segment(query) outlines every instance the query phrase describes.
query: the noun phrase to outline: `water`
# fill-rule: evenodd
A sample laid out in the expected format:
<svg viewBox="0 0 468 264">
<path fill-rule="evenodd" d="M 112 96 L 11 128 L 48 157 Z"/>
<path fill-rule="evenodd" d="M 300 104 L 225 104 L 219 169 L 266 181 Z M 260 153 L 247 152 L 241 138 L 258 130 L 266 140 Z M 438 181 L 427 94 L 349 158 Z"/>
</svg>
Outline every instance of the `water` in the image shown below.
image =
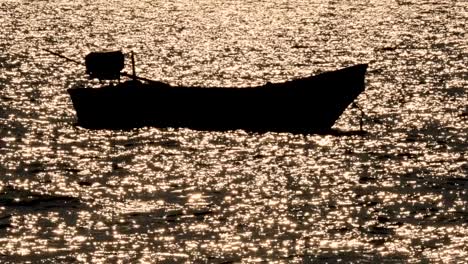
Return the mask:
<svg viewBox="0 0 468 264">
<path fill-rule="evenodd" d="M 0 4 L 0 97 L 0 263 L 31 262 L 160 263 L 321 263 L 325 262 L 392 263 L 462 263 L 468 258 L 467 93 L 468 44 L 466 40 L 468 4 L 462 0 L 420 1 L 330 1 L 320 0 L 218 1 L 214 0 L 192 1 L 102 1 L 66 0 L 44 1 L 2 0 Z M 75 113 L 65 89 L 85 80 L 84 68 L 48 54 L 44 48 L 81 60 L 88 52 L 106 49 L 137 52 L 137 74 L 175 84 L 213 86 L 253 86 L 269 81 L 276 82 L 359 63 L 370 63 L 366 92 L 356 100 L 366 113 L 364 127 L 369 133 L 364 136 L 295 135 L 286 133 L 207 132 L 184 129 L 145 128 L 127 131 L 88 130 L 75 126 Z M 349 108 L 334 127 L 344 130 L 359 129 L 359 111 Z"/>
</svg>

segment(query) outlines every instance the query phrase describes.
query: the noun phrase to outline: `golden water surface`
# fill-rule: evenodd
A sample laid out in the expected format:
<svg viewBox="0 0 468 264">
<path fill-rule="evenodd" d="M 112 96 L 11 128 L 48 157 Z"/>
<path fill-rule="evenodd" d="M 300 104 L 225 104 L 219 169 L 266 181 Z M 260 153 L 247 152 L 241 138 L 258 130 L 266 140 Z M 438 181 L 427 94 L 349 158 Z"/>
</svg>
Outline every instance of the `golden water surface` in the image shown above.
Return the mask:
<svg viewBox="0 0 468 264">
<path fill-rule="evenodd" d="M 46 1 L 0 0 L 0 262 L 82 263 L 333 263 L 341 261 L 363 263 L 462 263 L 468 259 L 467 71 L 468 59 L 468 2 L 461 0 L 420 1 L 416 0 L 288 0 L 199 0 L 144 1 L 130 0 L 56 0 Z M 366 91 L 356 100 L 364 110 L 364 136 L 296 135 L 285 133 L 208 132 L 185 129 L 144 128 L 127 131 L 87 130 L 74 125 L 76 116 L 65 89 L 86 81 L 83 67 L 53 56 L 42 49 L 49 49 L 80 61 L 90 51 L 111 50 L 135 51 L 138 75 L 178 85 L 228 86 L 254 86 L 268 81 L 277 82 L 360 63 L 370 63 Z M 359 130 L 359 110 L 349 108 L 335 126 L 338 130 Z"/>
</svg>

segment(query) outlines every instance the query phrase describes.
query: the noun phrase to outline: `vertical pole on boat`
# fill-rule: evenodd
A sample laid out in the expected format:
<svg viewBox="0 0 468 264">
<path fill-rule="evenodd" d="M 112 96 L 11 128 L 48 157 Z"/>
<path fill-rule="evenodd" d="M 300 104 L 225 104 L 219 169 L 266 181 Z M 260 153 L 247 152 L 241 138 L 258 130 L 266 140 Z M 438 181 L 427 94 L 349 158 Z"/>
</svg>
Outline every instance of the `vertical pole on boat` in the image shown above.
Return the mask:
<svg viewBox="0 0 468 264">
<path fill-rule="evenodd" d="M 136 81 L 136 77 L 135 62 L 134 53 L 135 52 L 131 51 L 131 55 L 132 69 L 132 75 L 133 81 Z"/>
<path fill-rule="evenodd" d="M 360 118 L 359 122 L 360 132 L 364 131 L 363 130 L 364 115 L 364 111 L 362 109 L 357 103 L 353 102 L 352 107 L 353 108 L 357 108 L 360 112 Z"/>
</svg>

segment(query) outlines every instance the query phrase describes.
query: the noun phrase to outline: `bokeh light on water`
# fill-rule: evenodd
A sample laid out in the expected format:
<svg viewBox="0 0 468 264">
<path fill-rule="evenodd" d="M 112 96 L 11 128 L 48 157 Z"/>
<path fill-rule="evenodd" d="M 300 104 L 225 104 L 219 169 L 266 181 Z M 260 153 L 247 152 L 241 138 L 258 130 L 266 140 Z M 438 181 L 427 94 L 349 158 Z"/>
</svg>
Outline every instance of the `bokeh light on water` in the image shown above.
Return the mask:
<svg viewBox="0 0 468 264">
<path fill-rule="evenodd" d="M 195 262 L 217 263 L 234 262 L 320 263 L 325 262 L 461 262 L 467 259 L 467 117 L 466 72 L 468 44 L 465 38 L 468 5 L 463 1 L 440 1 L 436 3 L 415 1 L 197 1 L 92 1 L 1 1 L 0 74 L 0 262 L 42 261 L 55 262 Z M 89 52 L 104 49 L 134 50 L 137 54 L 137 70 L 140 75 L 174 84 L 216 86 L 251 86 L 270 81 L 281 81 L 363 62 L 370 63 L 366 91 L 357 102 L 365 112 L 364 127 L 369 133 L 365 136 L 297 135 L 285 133 L 252 134 L 241 131 L 219 132 L 147 128 L 125 131 L 88 130 L 73 126 L 75 114 L 65 89 L 85 80 L 82 66 L 68 63 L 45 52 L 43 47 L 79 60 Z M 359 129 L 359 110 L 349 108 L 335 126 L 343 130 Z"/>
</svg>

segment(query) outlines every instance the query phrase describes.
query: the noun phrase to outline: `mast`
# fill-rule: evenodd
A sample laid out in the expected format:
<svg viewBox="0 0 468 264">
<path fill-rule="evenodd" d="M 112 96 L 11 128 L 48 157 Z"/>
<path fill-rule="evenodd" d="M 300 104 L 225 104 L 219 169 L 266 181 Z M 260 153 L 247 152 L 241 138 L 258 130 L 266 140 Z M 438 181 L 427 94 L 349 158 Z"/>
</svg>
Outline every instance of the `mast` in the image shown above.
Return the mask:
<svg viewBox="0 0 468 264">
<path fill-rule="evenodd" d="M 137 79 L 135 67 L 135 62 L 134 53 L 135 52 L 131 51 L 131 55 L 132 69 L 132 75 L 133 81 L 136 81 Z"/>
</svg>

